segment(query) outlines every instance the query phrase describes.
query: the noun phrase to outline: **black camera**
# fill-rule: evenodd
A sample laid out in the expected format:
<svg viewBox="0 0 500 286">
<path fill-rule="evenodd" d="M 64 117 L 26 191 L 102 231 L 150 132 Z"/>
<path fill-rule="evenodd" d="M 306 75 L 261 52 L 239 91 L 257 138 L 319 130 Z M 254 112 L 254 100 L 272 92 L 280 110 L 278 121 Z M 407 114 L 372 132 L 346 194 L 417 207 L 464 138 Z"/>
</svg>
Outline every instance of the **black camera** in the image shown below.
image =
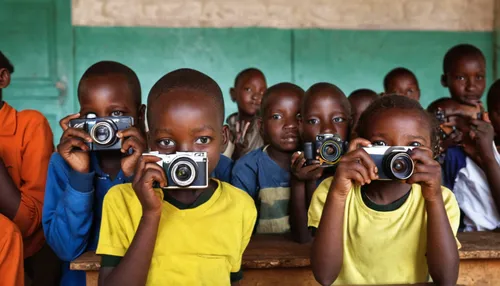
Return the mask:
<svg viewBox="0 0 500 286">
<path fill-rule="evenodd" d="M 316 160 L 320 161 L 320 165 L 323 167 L 330 167 L 336 165 L 339 161 L 341 157 L 346 151 L 348 147 L 347 141 L 342 141 L 339 135 L 335 134 L 320 134 L 316 136 L 316 142 L 306 142 L 304 145 L 304 156 L 306 160 L 306 164 L 309 165 Z"/>
<path fill-rule="evenodd" d="M 86 142 L 91 151 L 110 150 L 120 150 L 122 146 L 121 141 L 116 135 L 118 131 L 127 129 L 134 125 L 134 121 L 133 117 L 127 116 L 121 116 L 117 117 L 106 117 L 94 118 L 74 119 L 69 122 L 69 127 L 78 128 L 85 130 L 89 134 L 93 141 L 94 142 Z"/>
<path fill-rule="evenodd" d="M 379 180 L 405 180 L 412 176 L 414 169 L 414 163 L 409 154 L 409 151 L 415 147 L 403 146 L 377 146 L 375 147 L 367 147 L 363 148 L 370 156 L 378 169 Z"/>
<path fill-rule="evenodd" d="M 208 174 L 208 158 L 206 152 L 178 152 L 171 154 L 159 154 L 159 152 L 151 152 L 142 155 L 151 155 L 162 159 L 156 163 L 162 167 L 166 175 L 167 181 L 167 187 L 164 189 L 199 189 L 208 187 L 208 183 L 209 179 Z"/>
</svg>

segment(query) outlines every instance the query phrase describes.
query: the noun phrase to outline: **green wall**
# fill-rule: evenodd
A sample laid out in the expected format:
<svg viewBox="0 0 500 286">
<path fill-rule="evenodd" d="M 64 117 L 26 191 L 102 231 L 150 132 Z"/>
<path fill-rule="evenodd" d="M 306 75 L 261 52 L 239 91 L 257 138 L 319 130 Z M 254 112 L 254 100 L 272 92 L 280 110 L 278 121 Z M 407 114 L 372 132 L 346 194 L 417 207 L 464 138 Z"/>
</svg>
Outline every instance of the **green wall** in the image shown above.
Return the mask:
<svg viewBox="0 0 500 286">
<path fill-rule="evenodd" d="M 292 81 L 306 89 L 315 82 L 324 81 L 335 83 L 347 93 L 359 88 L 371 88 L 381 92 L 383 76 L 391 69 L 397 66 L 404 66 L 414 71 L 419 79 L 422 92 L 422 103 L 424 107 L 434 99 L 447 95 L 446 91 L 440 84 L 442 58 L 447 49 L 456 44 L 466 42 L 476 45 L 485 53 L 488 63 L 488 85 L 492 83 L 493 69 L 493 36 L 491 32 L 430 32 L 408 31 L 356 31 L 311 29 L 305 30 L 285 30 L 265 28 L 206 29 L 198 28 L 74 27 L 75 55 L 75 79 L 79 79 L 87 67 L 99 60 L 116 60 L 128 65 L 135 70 L 141 81 L 144 100 L 153 83 L 165 73 L 181 67 L 195 68 L 210 75 L 220 84 L 226 99 L 226 114 L 236 111 L 236 105 L 230 101 L 228 90 L 232 85 L 236 74 L 241 70 L 248 67 L 257 67 L 264 71 L 270 85 L 283 81 Z"/>
</svg>

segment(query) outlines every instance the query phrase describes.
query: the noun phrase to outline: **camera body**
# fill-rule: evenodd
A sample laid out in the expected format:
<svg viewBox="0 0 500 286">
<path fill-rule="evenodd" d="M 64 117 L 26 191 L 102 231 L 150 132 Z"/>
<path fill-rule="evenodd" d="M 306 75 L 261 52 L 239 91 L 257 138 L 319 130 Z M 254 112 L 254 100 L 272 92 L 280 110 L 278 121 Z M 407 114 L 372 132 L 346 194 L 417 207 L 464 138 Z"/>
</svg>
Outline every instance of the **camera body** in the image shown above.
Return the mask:
<svg viewBox="0 0 500 286">
<path fill-rule="evenodd" d="M 447 139 L 451 134 L 457 130 L 457 126 L 446 126 L 445 123 L 450 121 L 449 117 L 447 116 L 445 111 L 439 108 L 434 112 L 435 118 L 440 122 L 440 138 L 443 140 Z M 482 120 L 484 111 L 480 107 L 466 106 L 461 106 L 462 116 Z"/>
<path fill-rule="evenodd" d="M 379 180 L 405 180 L 412 176 L 414 169 L 414 163 L 408 152 L 416 147 L 404 146 L 377 146 L 375 147 L 366 147 L 362 148 L 370 155 L 378 169 Z"/>
<path fill-rule="evenodd" d="M 119 116 L 115 117 L 102 117 L 92 118 L 74 119 L 69 122 L 69 127 L 78 128 L 82 129 L 88 133 L 94 142 L 85 142 L 89 147 L 91 151 L 112 150 L 120 150 L 122 146 L 122 142 L 116 135 L 118 131 L 127 129 L 134 125 L 134 121 L 133 117 L 127 116 Z"/>
<path fill-rule="evenodd" d="M 304 156 L 306 160 L 306 164 L 309 165 L 315 160 L 319 160 L 321 167 L 330 167 L 336 165 L 339 161 L 343 154 L 347 151 L 348 145 L 347 141 L 343 141 L 339 135 L 335 134 L 318 134 L 316 138 L 315 142 L 306 142 L 304 145 Z"/>
<path fill-rule="evenodd" d="M 159 152 L 149 152 L 142 155 L 151 155 L 162 159 L 156 163 L 161 167 L 162 167 L 166 175 L 167 181 L 167 187 L 164 189 L 199 189 L 208 187 L 209 178 L 208 175 L 208 161 L 207 152 L 178 152 L 171 154 L 159 154 Z"/>
</svg>

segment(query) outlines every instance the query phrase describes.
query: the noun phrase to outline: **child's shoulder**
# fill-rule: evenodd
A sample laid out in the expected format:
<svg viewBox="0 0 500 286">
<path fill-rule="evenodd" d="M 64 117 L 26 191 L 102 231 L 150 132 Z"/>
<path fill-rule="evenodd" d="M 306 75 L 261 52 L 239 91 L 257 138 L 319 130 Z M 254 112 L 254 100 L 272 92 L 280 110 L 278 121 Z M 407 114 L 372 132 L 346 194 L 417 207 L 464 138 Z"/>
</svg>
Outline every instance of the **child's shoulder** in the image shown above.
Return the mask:
<svg viewBox="0 0 500 286">
<path fill-rule="evenodd" d="M 42 113 L 36 110 L 23 110 L 17 112 L 17 118 L 20 122 L 25 124 L 28 125 L 36 127 L 37 126 L 42 125 L 46 127 L 50 126 L 47 119 L 46 118 Z"/>
<path fill-rule="evenodd" d="M 244 168 L 248 168 L 249 167 L 253 169 L 257 168 L 260 162 L 261 158 L 268 156 L 263 150 L 263 148 L 258 148 L 248 153 L 239 159 L 234 163 L 234 169 Z"/>
<path fill-rule="evenodd" d="M 230 184 L 225 182 L 219 181 L 219 187 L 221 191 L 222 195 L 228 198 L 233 202 L 242 206 L 254 206 L 255 204 L 253 199 L 249 194 L 242 190 Z"/>
<path fill-rule="evenodd" d="M 112 187 L 109 190 L 106 194 L 104 200 L 105 203 L 111 203 L 117 205 L 124 204 L 130 206 L 133 204 L 140 204 L 140 203 L 134 190 L 131 183 L 127 183 L 123 184 L 119 184 Z"/>
</svg>

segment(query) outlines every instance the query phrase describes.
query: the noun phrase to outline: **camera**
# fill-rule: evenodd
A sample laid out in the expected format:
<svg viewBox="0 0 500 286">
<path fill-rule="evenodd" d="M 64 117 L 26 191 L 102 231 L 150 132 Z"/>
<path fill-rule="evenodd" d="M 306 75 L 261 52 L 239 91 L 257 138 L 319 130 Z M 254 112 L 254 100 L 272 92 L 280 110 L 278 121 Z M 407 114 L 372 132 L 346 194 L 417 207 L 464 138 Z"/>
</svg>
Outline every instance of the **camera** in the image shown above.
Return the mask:
<svg viewBox="0 0 500 286">
<path fill-rule="evenodd" d="M 156 163 L 161 167 L 162 167 L 166 175 L 167 181 L 167 187 L 164 189 L 199 189 L 208 187 L 208 160 L 206 152 L 178 152 L 171 154 L 159 154 L 159 152 L 151 152 L 142 155 L 153 155 L 162 159 Z"/>
<path fill-rule="evenodd" d="M 403 146 L 377 146 L 375 147 L 366 147 L 362 148 L 370 155 L 378 169 L 379 180 L 405 180 L 412 176 L 414 169 L 414 163 L 409 154 L 409 151 L 415 147 Z"/>
<path fill-rule="evenodd" d="M 339 161 L 341 157 L 347 149 L 347 141 L 342 141 L 339 135 L 335 134 L 318 134 L 316 138 L 315 142 L 306 142 L 304 145 L 304 156 L 306 160 L 306 164 L 309 165 L 315 160 L 319 160 L 322 167 L 330 167 L 336 165 Z"/>
<path fill-rule="evenodd" d="M 450 121 L 449 117 L 446 115 L 445 111 L 439 108 L 434 112 L 435 118 L 440 122 L 440 138 L 443 140 L 447 139 L 449 135 L 457 130 L 457 126 L 446 126 L 445 123 Z M 472 118 L 482 120 L 484 111 L 481 107 L 461 106 L 461 116 L 468 118 Z"/>
<path fill-rule="evenodd" d="M 94 142 L 86 142 L 91 151 L 110 150 L 121 150 L 121 140 L 115 135 L 118 131 L 127 129 L 134 125 L 134 121 L 133 117 L 127 116 L 119 116 L 115 117 L 86 118 L 82 119 L 74 119 L 69 122 L 69 127 L 78 128 L 82 129 L 88 133 Z"/>
</svg>

